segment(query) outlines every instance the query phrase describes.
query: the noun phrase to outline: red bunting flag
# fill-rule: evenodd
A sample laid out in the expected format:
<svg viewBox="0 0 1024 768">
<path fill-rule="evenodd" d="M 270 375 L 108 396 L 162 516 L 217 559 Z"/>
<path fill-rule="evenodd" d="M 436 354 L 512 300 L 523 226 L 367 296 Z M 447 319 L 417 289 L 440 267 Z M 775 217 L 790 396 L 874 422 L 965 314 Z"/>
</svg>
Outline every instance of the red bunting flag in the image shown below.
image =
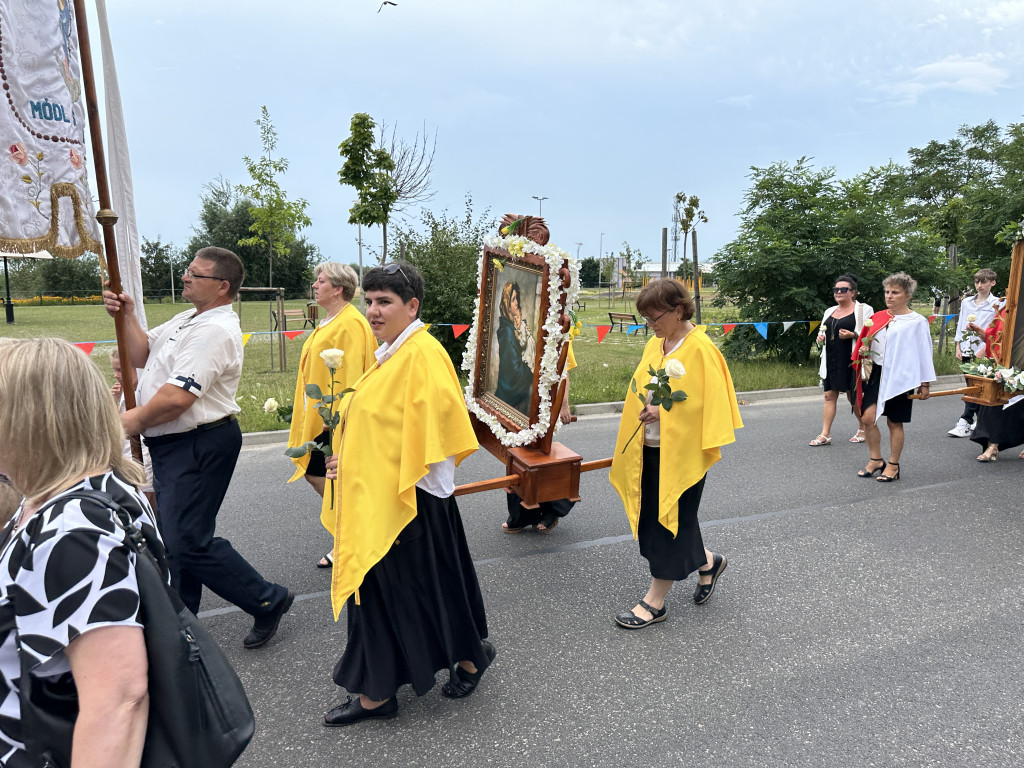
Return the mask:
<svg viewBox="0 0 1024 768">
<path fill-rule="evenodd" d="M 467 324 L 453 324 L 452 327 L 454 338 L 458 338 L 462 334 L 469 329 L 470 326 Z"/>
<path fill-rule="evenodd" d="M 598 338 L 598 342 L 601 343 L 612 327 L 611 325 L 598 325 L 596 327 Z"/>
<path fill-rule="evenodd" d="M 84 352 L 87 356 L 91 355 L 91 351 L 92 352 L 96 344 L 95 342 L 84 342 L 80 343 L 75 343 L 74 345 Z"/>
<path fill-rule="evenodd" d="M 723 335 L 727 334 L 733 330 L 736 326 L 736 324 L 723 324 Z"/>
<path fill-rule="evenodd" d="M 283 335 L 290 340 L 294 340 L 298 336 L 304 333 L 303 329 L 298 331 L 287 331 L 283 332 Z"/>
<path fill-rule="evenodd" d="M 933 323 L 936 317 L 936 315 L 930 315 L 929 317 L 928 315 L 928 320 L 929 324 Z"/>
</svg>

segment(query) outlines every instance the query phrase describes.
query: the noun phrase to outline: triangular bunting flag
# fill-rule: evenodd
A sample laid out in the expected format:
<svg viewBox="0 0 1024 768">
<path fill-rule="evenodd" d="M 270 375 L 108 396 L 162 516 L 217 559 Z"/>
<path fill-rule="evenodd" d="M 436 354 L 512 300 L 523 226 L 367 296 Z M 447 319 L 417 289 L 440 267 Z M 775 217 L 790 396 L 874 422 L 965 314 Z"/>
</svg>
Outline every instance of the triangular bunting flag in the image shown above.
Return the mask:
<svg viewBox="0 0 1024 768">
<path fill-rule="evenodd" d="M 928 315 L 928 320 L 929 324 L 933 323 L 933 322 L 937 316 L 935 315 L 930 315 L 929 317 Z"/>
<path fill-rule="evenodd" d="M 252 333 L 244 333 L 243 336 L 243 346 L 244 348 L 247 344 L 249 340 L 252 335 Z"/>
<path fill-rule="evenodd" d="M 467 324 L 453 324 L 452 327 L 454 338 L 458 338 L 461 334 L 468 330 L 470 326 Z"/>
<path fill-rule="evenodd" d="M 81 350 L 88 356 L 90 355 L 96 344 L 95 342 L 80 342 L 73 345 L 77 347 Z"/>
<path fill-rule="evenodd" d="M 425 322 L 424 327 L 425 330 L 429 330 L 432 325 L 432 323 L 426 323 Z"/>
<path fill-rule="evenodd" d="M 645 326 L 641 324 L 630 324 L 627 331 L 627 336 L 635 333 L 640 329 Z"/>
<path fill-rule="evenodd" d="M 795 323 L 796 325 L 796 321 L 785 321 L 783 322 L 784 330 L 783 328 L 783 333 L 787 332 Z"/>
<path fill-rule="evenodd" d="M 756 329 L 763 338 L 767 339 L 768 323 L 764 322 L 759 323 L 753 323 Z"/>
<path fill-rule="evenodd" d="M 945 316 L 945 318 L 947 322 L 955 318 L 957 318 L 957 314 L 950 314 Z"/>
<path fill-rule="evenodd" d="M 818 321 L 809 321 L 809 335 L 815 331 L 821 323 Z"/>
<path fill-rule="evenodd" d="M 300 330 L 298 331 L 287 331 L 283 332 L 284 336 L 290 340 L 294 340 L 298 336 L 305 332 Z"/>
<path fill-rule="evenodd" d="M 729 333 L 736 327 L 735 323 L 728 323 L 723 325 L 723 336 Z"/>
<path fill-rule="evenodd" d="M 598 325 L 596 327 L 598 339 L 598 342 L 601 343 L 612 327 L 611 325 Z"/>
</svg>

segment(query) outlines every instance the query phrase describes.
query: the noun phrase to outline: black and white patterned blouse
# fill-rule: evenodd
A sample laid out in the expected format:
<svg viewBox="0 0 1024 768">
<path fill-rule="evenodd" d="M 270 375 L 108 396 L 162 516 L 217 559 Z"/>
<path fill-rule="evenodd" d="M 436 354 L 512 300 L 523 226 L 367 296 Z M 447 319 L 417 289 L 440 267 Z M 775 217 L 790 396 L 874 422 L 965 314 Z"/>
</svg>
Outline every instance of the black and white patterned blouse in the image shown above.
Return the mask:
<svg viewBox="0 0 1024 768">
<path fill-rule="evenodd" d="M 139 601 L 133 554 L 123 543 L 124 533 L 113 521 L 111 512 L 89 500 L 61 499 L 68 491 L 55 495 L 56 503 L 35 514 L 13 538 L 8 535 L 21 510 L 0 534 L 0 541 L 7 541 L 0 555 L 0 765 L 11 768 L 27 764 L 21 737 L 18 679 L 21 673 L 17 647 L 19 638 L 24 652 L 30 655 L 37 675 L 54 676 L 69 673 L 70 669 L 64 650 L 80 634 L 93 629 L 111 626 L 141 626 L 138 621 Z M 110 472 L 89 478 L 76 487 L 104 491 L 122 505 L 149 539 L 158 539 L 152 514 L 144 497 L 130 485 Z"/>
</svg>

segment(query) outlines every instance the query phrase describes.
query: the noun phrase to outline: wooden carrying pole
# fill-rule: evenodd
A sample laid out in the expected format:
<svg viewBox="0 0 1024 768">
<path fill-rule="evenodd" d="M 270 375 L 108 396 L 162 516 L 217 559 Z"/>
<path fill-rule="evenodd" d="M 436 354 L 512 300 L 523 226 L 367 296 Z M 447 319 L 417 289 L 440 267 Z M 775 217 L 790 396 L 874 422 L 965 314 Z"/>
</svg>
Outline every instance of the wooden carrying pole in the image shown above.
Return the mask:
<svg viewBox="0 0 1024 768">
<path fill-rule="evenodd" d="M 110 207 L 110 198 L 93 71 L 84 0 L 74 0 L 75 17 L 79 43 L 83 86 L 92 151 L 97 195 L 100 207 L 96 217 L 102 228 L 105 258 L 108 275 L 109 289 L 119 296 L 122 291 L 114 228 L 118 217 Z M 114 317 L 115 332 L 121 369 L 125 375 L 125 380 L 130 381 L 133 367 L 126 341 L 126 325 L 125 310 L 123 305 Z M 126 409 L 135 408 L 135 394 L 132 386 L 122 387 Z M 137 437 L 131 439 L 133 458 L 142 462 L 141 445 Z M 143 297 L 132 297 L 140 302 Z"/>
</svg>

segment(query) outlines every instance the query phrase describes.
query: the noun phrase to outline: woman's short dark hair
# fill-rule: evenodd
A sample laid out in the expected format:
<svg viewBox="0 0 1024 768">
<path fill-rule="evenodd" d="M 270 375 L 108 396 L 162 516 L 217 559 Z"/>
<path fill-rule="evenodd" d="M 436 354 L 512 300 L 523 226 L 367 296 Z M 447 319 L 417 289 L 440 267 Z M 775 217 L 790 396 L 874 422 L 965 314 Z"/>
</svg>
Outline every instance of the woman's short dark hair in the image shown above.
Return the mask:
<svg viewBox="0 0 1024 768">
<path fill-rule="evenodd" d="M 679 280 L 672 278 L 665 278 L 652 281 L 641 290 L 636 300 L 636 306 L 639 313 L 647 318 L 659 312 L 673 311 L 677 308 L 682 307 L 682 321 L 690 320 L 695 312 L 695 303 L 684 284 Z"/>
<path fill-rule="evenodd" d="M 844 273 L 836 278 L 833 283 L 835 285 L 836 283 L 843 282 L 849 283 L 855 293 L 858 289 L 858 280 L 857 276 L 851 273 Z"/>
<path fill-rule="evenodd" d="M 362 286 L 364 293 L 368 291 L 389 291 L 399 296 L 403 303 L 408 304 L 410 300 L 414 298 L 418 299 L 421 310 L 424 298 L 424 283 L 422 275 L 414 266 L 404 261 L 398 261 L 370 269 L 363 277 Z"/>
</svg>

